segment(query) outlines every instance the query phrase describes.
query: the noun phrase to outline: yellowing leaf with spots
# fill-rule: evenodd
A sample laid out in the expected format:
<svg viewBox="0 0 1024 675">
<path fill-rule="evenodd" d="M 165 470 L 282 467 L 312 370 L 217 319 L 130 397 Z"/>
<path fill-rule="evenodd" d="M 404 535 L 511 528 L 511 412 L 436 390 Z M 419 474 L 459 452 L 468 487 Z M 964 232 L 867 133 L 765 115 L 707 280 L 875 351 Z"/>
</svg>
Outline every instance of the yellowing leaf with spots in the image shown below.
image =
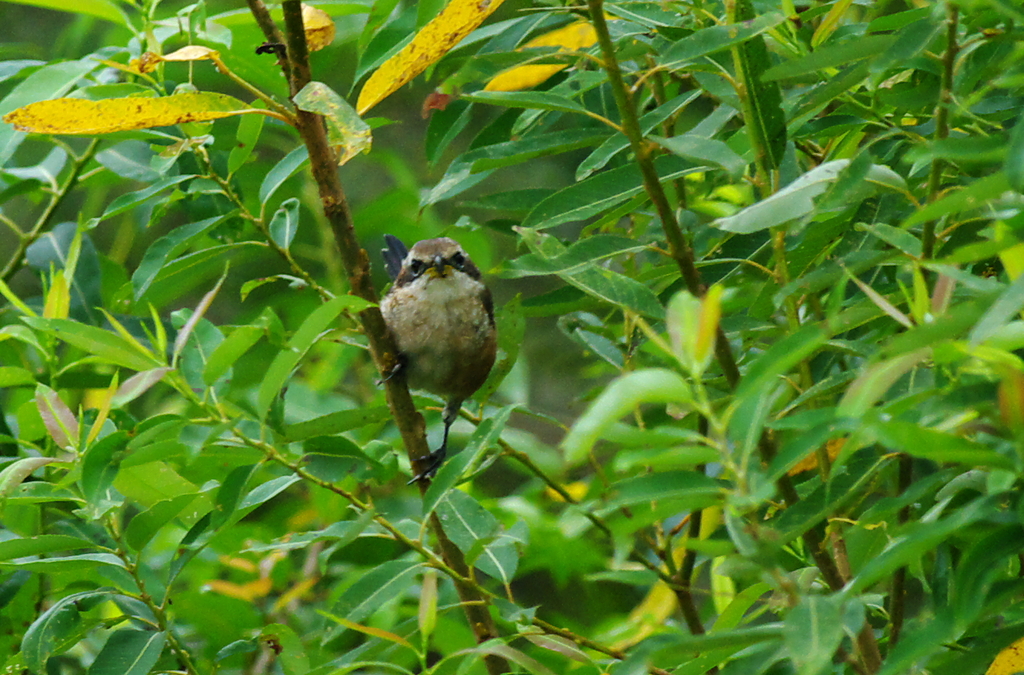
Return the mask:
<svg viewBox="0 0 1024 675">
<path fill-rule="evenodd" d="M 451 0 L 440 14 L 424 26 L 408 44 L 395 55 L 383 63 L 370 77 L 360 92 L 356 106 L 357 112 L 361 115 L 402 86 L 410 81 L 443 56 L 479 25 L 500 6 L 503 0 Z"/>
<path fill-rule="evenodd" d="M 20 131 L 47 134 L 78 135 L 94 135 L 195 122 L 209 121 L 235 115 L 250 113 L 267 114 L 267 111 L 252 108 L 244 102 L 227 95 L 215 93 L 184 93 L 160 98 L 134 97 L 94 101 L 66 98 L 36 102 L 15 110 L 4 116 L 3 121 L 12 124 Z"/>
<path fill-rule="evenodd" d="M 986 675 L 1012 675 L 1019 672 L 1024 672 L 1024 639 L 1023 637 L 1001 651 L 996 657 L 986 672 Z"/>
<path fill-rule="evenodd" d="M 329 14 L 315 7 L 302 4 L 302 15 L 307 46 L 310 51 L 318 51 L 328 46 L 333 42 L 335 35 L 335 25 Z"/>
<path fill-rule="evenodd" d="M 343 165 L 350 159 L 361 152 L 369 152 L 372 141 L 371 128 L 357 115 L 354 109 L 339 95 L 321 82 L 314 81 L 307 84 L 293 99 L 296 106 L 300 109 L 322 115 L 326 123 L 329 142 L 336 154 L 339 165 Z"/>
<path fill-rule="evenodd" d="M 568 64 L 525 64 L 510 69 L 491 79 L 485 87 L 485 91 L 516 91 L 536 87 L 558 72 L 566 68 Z M 522 49 L 541 47 L 560 47 L 559 51 L 575 51 L 591 47 L 597 42 L 597 35 L 591 24 L 586 21 L 578 21 L 535 38 L 523 45 Z"/>
</svg>

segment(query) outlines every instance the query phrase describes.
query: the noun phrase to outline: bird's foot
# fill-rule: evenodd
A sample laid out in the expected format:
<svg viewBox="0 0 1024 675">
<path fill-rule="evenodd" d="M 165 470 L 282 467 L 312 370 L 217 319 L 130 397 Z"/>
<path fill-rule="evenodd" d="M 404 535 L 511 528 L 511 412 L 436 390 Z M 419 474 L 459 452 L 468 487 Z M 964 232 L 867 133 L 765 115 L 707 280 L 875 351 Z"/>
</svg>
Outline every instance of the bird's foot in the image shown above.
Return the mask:
<svg viewBox="0 0 1024 675">
<path fill-rule="evenodd" d="M 417 482 L 433 478 L 445 460 L 447 452 L 444 445 L 428 455 L 425 459 L 417 463 L 420 464 L 426 464 L 426 468 L 408 481 L 407 486 Z"/>
<path fill-rule="evenodd" d="M 401 374 L 405 368 L 405 362 L 403 358 L 398 358 L 388 374 L 384 377 L 376 380 L 376 385 L 380 386 Z"/>
</svg>

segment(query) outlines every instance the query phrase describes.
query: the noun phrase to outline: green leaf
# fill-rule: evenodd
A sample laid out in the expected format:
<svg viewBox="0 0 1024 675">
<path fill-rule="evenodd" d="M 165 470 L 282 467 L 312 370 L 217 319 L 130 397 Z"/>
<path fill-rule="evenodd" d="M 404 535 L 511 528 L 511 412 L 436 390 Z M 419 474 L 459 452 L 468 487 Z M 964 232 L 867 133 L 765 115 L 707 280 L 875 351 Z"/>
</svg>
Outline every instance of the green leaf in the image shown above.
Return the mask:
<svg viewBox="0 0 1024 675">
<path fill-rule="evenodd" d="M 573 467 L 585 460 L 593 447 L 611 425 L 624 415 L 644 403 L 673 404 L 688 406 L 693 403 L 693 395 L 689 386 L 678 373 L 664 369 L 647 369 L 631 372 L 614 380 L 577 420 L 561 444 L 565 452 L 567 462 Z"/>
<path fill-rule="evenodd" d="M 125 531 L 125 542 L 136 551 L 141 551 L 161 529 L 178 516 L 191 504 L 196 501 L 199 495 L 192 493 L 186 493 L 167 500 L 156 502 L 147 510 L 132 517 Z M 190 521 L 189 526 L 195 523 Z"/>
<path fill-rule="evenodd" d="M 824 328 L 818 325 L 808 324 L 774 344 L 767 350 L 756 357 L 744 374 L 735 394 L 736 401 L 740 401 L 755 394 L 780 376 L 786 373 L 800 362 L 816 352 L 829 337 Z"/>
<path fill-rule="evenodd" d="M 175 257 L 201 238 L 214 227 L 236 214 L 232 213 L 213 217 L 179 226 L 150 245 L 132 276 L 131 282 L 136 302 L 140 299 L 163 269 L 167 261 Z"/>
<path fill-rule="evenodd" d="M 884 446 L 918 457 L 938 462 L 956 462 L 971 466 L 987 466 L 1012 470 L 1014 466 L 1013 460 L 1009 457 L 989 448 L 982 444 L 953 434 L 927 428 L 915 423 L 894 420 L 886 422 L 874 422 L 868 427 Z"/>
<path fill-rule="evenodd" d="M 225 375 L 235 362 L 260 340 L 266 332 L 263 327 L 254 325 L 242 325 L 235 328 L 213 351 L 207 359 L 203 373 L 204 384 L 212 385 Z"/>
<path fill-rule="evenodd" d="M 94 573 L 96 567 L 110 567 L 118 569 L 124 569 L 124 562 L 115 555 L 108 553 L 88 553 L 76 555 L 58 557 L 44 558 L 35 560 L 9 561 L 0 562 L 0 567 L 19 569 L 24 569 L 34 572 L 46 574 L 76 574 L 82 576 L 87 576 Z"/>
<path fill-rule="evenodd" d="M 319 436 L 328 436 L 363 427 L 372 424 L 378 424 L 391 419 L 390 409 L 386 406 L 370 407 L 336 411 L 302 422 L 286 425 L 283 434 L 291 442 L 300 441 Z"/>
<path fill-rule="evenodd" d="M 578 272 L 617 255 L 644 250 L 648 247 L 639 243 L 634 239 L 613 235 L 600 234 L 580 239 L 560 253 L 555 253 L 555 248 L 551 249 L 552 254 L 548 255 L 546 249 L 542 252 L 523 255 L 509 262 L 503 276 L 511 278 L 540 275 Z"/>
<path fill-rule="evenodd" d="M 166 637 L 163 632 L 146 631 L 123 629 L 112 633 L 88 670 L 88 675 L 147 675 L 156 664 L 164 648 Z"/>
<path fill-rule="evenodd" d="M 305 145 L 299 145 L 275 165 L 266 175 L 259 189 L 259 203 L 265 206 L 268 201 L 287 179 L 295 173 L 308 159 L 308 151 Z"/>
<path fill-rule="evenodd" d="M 797 672 L 801 675 L 816 675 L 832 662 L 835 652 L 843 638 L 842 605 L 835 596 L 811 596 L 803 597 L 799 604 L 788 613 L 785 620 L 784 640 L 791 659 L 797 666 Z"/>
<path fill-rule="evenodd" d="M 286 199 L 275 213 L 269 227 L 271 238 L 281 248 L 287 251 L 295 236 L 299 222 L 299 200 L 295 198 Z"/>
<path fill-rule="evenodd" d="M 0 561 L 4 561 L 56 551 L 86 548 L 97 548 L 96 544 L 87 540 L 67 535 L 49 534 L 43 534 L 25 538 L 16 538 L 0 541 Z"/>
<path fill-rule="evenodd" d="M 21 651 L 27 667 L 33 672 L 46 672 L 46 662 L 52 656 L 71 646 L 65 643 L 68 637 L 75 634 L 81 623 L 80 611 L 86 611 L 115 593 L 112 589 L 101 588 L 72 594 L 59 599 L 39 616 L 26 630 L 21 643 Z"/>
<path fill-rule="evenodd" d="M 664 309 L 657 297 L 649 287 L 632 278 L 601 266 L 591 265 L 585 268 L 572 272 L 561 272 L 557 275 L 568 283 L 601 300 L 631 311 L 654 318 L 661 318 L 664 314 Z M 523 240 L 535 254 L 542 258 L 558 258 L 565 253 L 565 247 L 553 237 L 540 232 L 529 231 L 524 228 L 516 228 Z"/>
<path fill-rule="evenodd" d="M 62 0 L 13 0 L 20 4 L 30 5 L 51 10 L 91 16 L 106 20 L 124 27 L 129 27 L 130 23 L 117 4 L 108 0 L 82 0 L 70 5 Z"/>
<path fill-rule="evenodd" d="M 994 497 L 975 499 L 941 520 L 933 519 L 917 522 L 912 522 L 900 529 L 890 545 L 878 554 L 872 557 L 852 580 L 843 588 L 842 595 L 847 598 L 854 597 L 878 581 L 891 575 L 895 570 L 927 555 L 941 542 L 953 533 L 969 527 L 982 518 L 995 517 L 998 507 Z"/>
<path fill-rule="evenodd" d="M 666 501 L 671 500 L 679 510 L 704 508 L 723 501 L 726 493 L 723 485 L 700 472 L 683 470 L 648 474 L 626 479 L 613 484 L 611 498 L 603 510 L 609 512 L 636 504 Z"/>
<path fill-rule="evenodd" d="M 782 109 L 781 91 L 777 83 L 767 80 L 764 75 L 771 61 L 763 36 L 758 33 L 746 41 L 732 46 L 733 59 L 739 81 L 739 91 L 747 130 L 760 167 L 768 169 L 777 169 L 781 164 L 787 141 L 786 117 Z M 738 24 L 741 20 L 748 25 L 755 24 L 765 17 L 757 17 L 751 0 L 735 0 L 732 11 L 726 10 Z"/>
<path fill-rule="evenodd" d="M 69 319 L 47 319 L 35 317 L 22 317 L 23 321 L 35 330 L 50 334 L 67 343 L 96 356 L 112 364 L 138 371 L 146 370 L 163 365 L 151 355 L 142 353 L 131 343 L 116 333 L 80 323 Z"/>
<path fill-rule="evenodd" d="M 119 215 L 146 202 L 163 192 L 197 176 L 193 175 L 168 176 L 141 190 L 123 194 L 113 200 L 107 207 L 97 222 Z"/>
<path fill-rule="evenodd" d="M 261 417 L 266 416 L 272 402 L 284 385 L 303 356 L 324 331 L 328 329 L 342 312 L 347 310 L 357 312 L 366 308 L 369 304 L 360 298 L 350 295 L 340 295 L 314 309 L 306 318 L 295 332 L 284 350 L 278 353 L 269 366 L 259 389 L 257 408 Z"/>
<path fill-rule="evenodd" d="M 588 112 L 584 106 L 569 98 L 550 92 L 511 92 L 481 91 L 473 94 L 464 94 L 461 98 L 467 101 L 499 106 L 509 108 L 521 108 L 584 114 Z"/>
<path fill-rule="evenodd" d="M 735 46 L 765 32 L 786 20 L 785 15 L 779 12 L 769 12 L 751 20 L 733 24 L 713 26 L 701 29 L 673 43 L 658 60 L 660 66 L 670 69 L 678 69 L 693 62 L 697 58 Z"/>
<path fill-rule="evenodd" d="M 872 57 L 883 52 L 896 42 L 897 35 L 862 35 L 842 42 L 827 44 L 804 56 L 780 64 L 770 68 L 763 74 L 763 78 L 768 81 L 796 78 Z M 829 73 L 821 73 L 823 79 L 827 79 Z"/>
<path fill-rule="evenodd" d="M 473 173 L 518 164 L 534 158 L 559 154 L 598 144 L 608 137 L 608 132 L 597 132 L 593 129 L 570 129 L 562 131 L 531 135 L 518 139 L 474 149 L 460 157 L 457 161 L 465 164 L 469 164 Z"/>
<path fill-rule="evenodd" d="M 365 573 L 342 594 L 331 613 L 357 623 L 361 622 L 390 601 L 406 593 L 413 583 L 421 567 L 420 563 L 403 560 L 392 560 L 381 564 Z M 335 633 L 341 633 L 337 628 Z"/>
<path fill-rule="evenodd" d="M 430 514 L 444 496 L 460 481 L 466 471 L 477 463 L 484 452 L 496 443 L 504 430 L 510 415 L 518 406 L 512 405 L 502 408 L 498 412 L 484 418 L 477 427 L 463 451 L 447 461 L 441 468 L 424 495 L 423 506 L 423 514 Z"/>
<path fill-rule="evenodd" d="M 467 557 L 467 563 L 475 566 L 485 573 L 494 577 L 507 584 L 513 580 L 518 564 L 518 555 L 513 542 L 501 539 L 501 527 L 496 518 L 471 496 L 459 490 L 448 490 L 438 505 L 437 510 L 446 533 Z"/>
<path fill-rule="evenodd" d="M 985 208 L 989 206 L 991 201 L 997 198 L 1010 189 L 1008 178 L 1005 172 L 1001 171 L 994 174 L 975 180 L 962 189 L 949 191 L 944 197 L 927 204 L 902 222 L 901 227 L 906 228 L 960 212 Z"/>
<path fill-rule="evenodd" d="M 634 164 L 626 166 L 602 172 L 561 190 L 540 202 L 528 215 L 522 224 L 522 228 L 545 229 L 567 222 L 582 220 L 606 211 L 644 191 L 642 175 Z M 666 156 L 655 159 L 655 168 L 662 181 L 668 181 L 692 173 L 703 171 L 706 167 L 696 166 L 677 157 Z"/>
<path fill-rule="evenodd" d="M 734 215 L 715 220 L 710 224 L 725 231 L 746 234 L 756 232 L 799 219 L 811 214 L 815 211 L 814 198 L 825 192 L 831 182 L 835 180 L 843 169 L 849 164 L 849 160 L 842 159 L 824 163 L 807 172 L 772 195 L 740 211 Z"/>
<path fill-rule="evenodd" d="M 255 148 L 260 136 L 266 116 L 261 114 L 239 115 L 239 120 L 235 146 L 230 150 L 228 161 L 228 174 L 232 175 L 246 163 Z"/>
<path fill-rule="evenodd" d="M 668 138 L 657 136 L 650 136 L 649 138 L 676 155 L 696 162 L 713 164 L 721 167 L 734 177 L 739 177 L 746 168 L 747 162 L 737 154 L 724 142 L 714 139 L 706 138 L 693 134 L 684 134 Z"/>
<path fill-rule="evenodd" d="M 293 629 L 283 624 L 275 623 L 265 626 L 260 633 L 262 640 L 277 645 L 276 654 L 275 655 L 285 675 L 307 675 L 310 671 L 310 662 L 306 649 Z"/>
<path fill-rule="evenodd" d="M 972 345 L 979 345 L 994 335 L 1016 317 L 1024 305 L 1024 274 L 1016 278 L 998 297 L 979 320 L 970 333 L 968 339 Z"/>
<path fill-rule="evenodd" d="M 861 417 L 884 396 L 887 391 L 905 374 L 931 356 L 932 349 L 924 348 L 883 361 L 873 365 L 854 382 L 846 391 L 837 408 L 836 415 L 844 417 Z"/>
</svg>

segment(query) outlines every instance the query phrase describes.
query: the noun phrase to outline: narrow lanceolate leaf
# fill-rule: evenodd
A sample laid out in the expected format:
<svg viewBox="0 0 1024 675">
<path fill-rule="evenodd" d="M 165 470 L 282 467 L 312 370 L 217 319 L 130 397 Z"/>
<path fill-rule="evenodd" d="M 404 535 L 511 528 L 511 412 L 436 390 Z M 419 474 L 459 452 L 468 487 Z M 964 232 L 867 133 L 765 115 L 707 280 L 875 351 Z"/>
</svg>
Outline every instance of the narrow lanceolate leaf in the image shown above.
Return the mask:
<svg viewBox="0 0 1024 675">
<path fill-rule="evenodd" d="M 502 73 L 490 80 L 485 87 L 484 91 L 516 91 L 531 88 L 546 81 L 551 76 L 567 67 L 568 63 L 559 64 L 527 64 L 518 66 Z M 572 51 L 586 49 L 594 45 L 597 40 L 596 31 L 588 21 L 578 21 L 537 37 L 527 42 L 521 49 L 548 47 L 558 47 L 560 51 Z"/>
<path fill-rule="evenodd" d="M 230 96 L 217 93 L 199 92 L 176 94 L 171 96 L 154 98 L 137 97 L 94 101 L 68 98 L 37 102 L 16 110 L 4 116 L 3 120 L 21 131 L 48 134 L 77 135 L 93 135 L 173 125 L 189 122 L 203 122 L 246 113 L 266 113 Z"/>
<path fill-rule="evenodd" d="M 332 614 L 346 618 L 350 621 L 360 623 L 389 601 L 406 591 L 413 582 L 421 564 L 403 560 L 393 560 L 382 564 L 368 572 L 345 591 L 333 609 Z"/>
<path fill-rule="evenodd" d="M 813 213 L 815 208 L 814 199 L 825 192 L 831 182 L 836 180 L 842 170 L 849 164 L 849 160 L 841 159 L 824 163 L 807 172 L 779 191 L 731 216 L 717 219 L 711 223 L 714 227 L 727 231 L 745 234 L 755 232 L 793 221 Z"/>
<path fill-rule="evenodd" d="M 442 12 L 422 28 L 408 45 L 381 65 L 371 76 L 360 92 L 356 107 L 359 114 L 363 114 L 399 88 L 410 81 L 443 56 L 479 25 L 502 4 L 503 0 L 451 0 Z"/>
<path fill-rule="evenodd" d="M 42 384 L 36 386 L 35 399 L 38 411 L 50 436 L 59 447 L 66 449 L 72 447 L 77 444 L 79 427 L 78 422 L 73 412 L 59 397 L 54 390 Z"/>
<path fill-rule="evenodd" d="M 687 405 L 693 401 L 693 393 L 684 379 L 676 373 L 665 369 L 654 368 L 632 372 L 613 381 L 578 420 L 562 443 L 569 464 L 574 465 L 584 460 L 603 432 L 621 417 L 642 403 L 670 403 Z"/>
</svg>

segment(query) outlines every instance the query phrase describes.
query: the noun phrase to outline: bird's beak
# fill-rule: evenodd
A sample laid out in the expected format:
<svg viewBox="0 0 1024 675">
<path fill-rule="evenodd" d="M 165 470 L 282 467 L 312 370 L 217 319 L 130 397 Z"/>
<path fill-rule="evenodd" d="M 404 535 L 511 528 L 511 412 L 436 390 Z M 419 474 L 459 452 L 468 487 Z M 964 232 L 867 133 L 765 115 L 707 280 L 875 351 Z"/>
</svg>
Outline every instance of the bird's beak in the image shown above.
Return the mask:
<svg viewBox="0 0 1024 675">
<path fill-rule="evenodd" d="M 448 266 L 442 256 L 435 256 L 432 267 L 437 277 L 443 278 L 447 276 Z"/>
</svg>

